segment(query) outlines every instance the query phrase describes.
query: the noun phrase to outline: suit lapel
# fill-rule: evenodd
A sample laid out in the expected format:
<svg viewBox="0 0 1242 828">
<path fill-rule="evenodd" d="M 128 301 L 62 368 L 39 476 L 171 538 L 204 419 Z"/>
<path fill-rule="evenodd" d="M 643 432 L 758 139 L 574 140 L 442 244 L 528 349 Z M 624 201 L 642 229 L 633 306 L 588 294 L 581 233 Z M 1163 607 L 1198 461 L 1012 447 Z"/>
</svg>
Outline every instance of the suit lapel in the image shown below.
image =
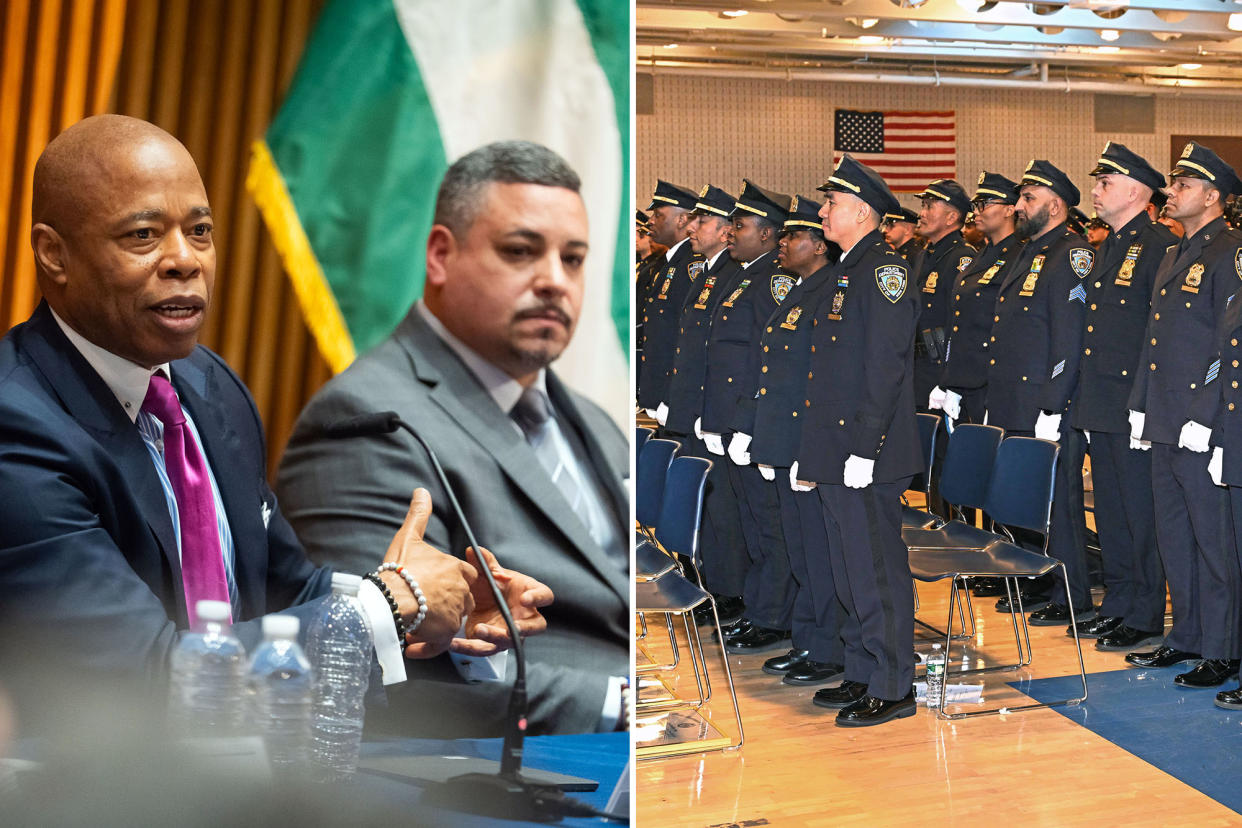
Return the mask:
<svg viewBox="0 0 1242 828">
<path fill-rule="evenodd" d="M 1201 234 L 1197 234 L 1186 245 L 1179 255 L 1177 245 L 1167 252 L 1158 271 L 1155 286 L 1156 291 L 1168 284 L 1174 276 L 1190 265 L 1201 253 L 1203 248 L 1203 238 Z"/>
<path fill-rule="evenodd" d="M 177 592 L 177 606 L 184 606 L 181 582 L 180 563 L 174 531 L 164 492 L 147 449 L 135 424 L 131 422 L 107 385 L 67 339 L 43 302 L 31 318 L 28 339 L 25 345 L 32 359 L 68 413 L 95 439 L 118 467 L 173 573 L 172 581 Z"/>
<path fill-rule="evenodd" d="M 431 400 L 472 439 L 488 452 L 504 472 L 532 503 L 563 535 L 611 588 L 628 602 L 628 586 L 602 548 L 592 538 L 581 520 L 555 490 L 541 464 L 516 427 L 459 359 L 415 313 L 410 313 L 398 331 L 402 343 L 410 354 L 417 378 L 431 387 L 429 393 Z M 497 551 L 498 558 L 503 562 L 503 552 Z"/>
</svg>

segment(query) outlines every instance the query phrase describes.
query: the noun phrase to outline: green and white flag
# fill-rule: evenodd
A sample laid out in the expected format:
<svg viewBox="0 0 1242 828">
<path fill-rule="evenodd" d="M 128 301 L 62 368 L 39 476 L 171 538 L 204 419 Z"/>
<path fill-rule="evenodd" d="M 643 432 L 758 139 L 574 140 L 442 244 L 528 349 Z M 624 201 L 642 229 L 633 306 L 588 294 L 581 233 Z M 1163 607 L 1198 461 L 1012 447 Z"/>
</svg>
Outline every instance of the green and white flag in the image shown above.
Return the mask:
<svg viewBox="0 0 1242 828">
<path fill-rule="evenodd" d="M 387 336 L 422 292 L 426 236 L 431 224 L 436 188 L 448 164 L 477 147 L 497 140 L 522 139 L 539 142 L 561 154 L 579 173 L 591 228 L 585 300 L 574 341 L 555 366 L 561 377 L 622 420 L 628 413 L 629 294 L 632 264 L 629 249 L 629 4 L 612 0 L 332 0 L 323 9 L 287 97 L 264 139 L 255 144 L 247 184 L 272 234 L 321 351 L 335 372 Z"/>
</svg>

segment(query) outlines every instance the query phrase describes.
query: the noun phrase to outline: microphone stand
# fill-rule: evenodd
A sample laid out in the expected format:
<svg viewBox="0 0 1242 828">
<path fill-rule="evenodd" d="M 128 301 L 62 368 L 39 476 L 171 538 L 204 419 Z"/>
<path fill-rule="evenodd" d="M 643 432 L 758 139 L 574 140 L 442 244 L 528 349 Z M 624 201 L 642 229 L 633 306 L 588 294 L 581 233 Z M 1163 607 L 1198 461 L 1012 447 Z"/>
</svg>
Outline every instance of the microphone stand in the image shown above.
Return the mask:
<svg viewBox="0 0 1242 828">
<path fill-rule="evenodd" d="M 498 774 L 468 773 L 428 785 L 419 802 L 451 810 L 466 811 L 482 815 L 533 821 L 556 821 L 565 813 L 566 800 L 557 786 L 535 782 L 520 774 L 528 708 L 525 656 L 522 641 L 504 596 L 484 560 L 478 543 L 436 454 L 420 434 L 393 411 L 376 415 L 361 415 L 329 429 L 331 436 L 357 436 L 369 433 L 393 433 L 398 427 L 410 434 L 426 453 L 452 508 L 480 562 L 483 575 L 487 581 L 511 637 L 515 663 L 515 680 L 510 696 Z"/>
</svg>

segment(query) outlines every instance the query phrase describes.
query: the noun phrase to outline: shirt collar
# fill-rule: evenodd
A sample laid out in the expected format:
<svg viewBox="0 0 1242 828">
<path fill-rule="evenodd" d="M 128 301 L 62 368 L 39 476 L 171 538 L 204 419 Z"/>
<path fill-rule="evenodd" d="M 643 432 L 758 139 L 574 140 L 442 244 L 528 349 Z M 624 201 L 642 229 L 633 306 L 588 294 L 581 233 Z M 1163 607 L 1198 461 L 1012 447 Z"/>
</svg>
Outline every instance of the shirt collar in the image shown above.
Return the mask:
<svg viewBox="0 0 1242 828">
<path fill-rule="evenodd" d="M 506 415 L 512 411 L 525 389 L 518 381 L 487 360 L 451 333 L 420 298 L 416 305 L 417 312 L 432 330 L 462 361 Z M 532 386 L 547 394 L 546 379 L 546 369 L 540 369 Z"/>
<path fill-rule="evenodd" d="M 707 261 L 705 270 L 710 270 L 719 259 L 721 255 L 727 251 L 727 246 L 722 248 Z"/>
<path fill-rule="evenodd" d="M 678 242 L 669 248 L 668 249 L 665 254 L 666 262 L 671 261 L 677 250 L 688 241 L 688 237 Z"/>
<path fill-rule="evenodd" d="M 91 342 L 72 328 L 52 310 L 52 316 L 70 342 L 98 374 L 116 397 L 131 422 L 135 422 L 147 393 L 151 376 L 157 371 L 162 371 L 171 380 L 171 370 L 168 362 L 148 369 L 110 352 Z"/>
</svg>

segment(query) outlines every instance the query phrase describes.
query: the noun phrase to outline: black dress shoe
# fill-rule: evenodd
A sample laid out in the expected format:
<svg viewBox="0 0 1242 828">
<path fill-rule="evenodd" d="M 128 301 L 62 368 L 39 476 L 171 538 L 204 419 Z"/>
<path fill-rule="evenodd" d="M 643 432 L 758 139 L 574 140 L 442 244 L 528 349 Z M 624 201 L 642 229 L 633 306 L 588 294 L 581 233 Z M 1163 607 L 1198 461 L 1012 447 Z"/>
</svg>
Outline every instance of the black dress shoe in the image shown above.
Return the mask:
<svg viewBox="0 0 1242 828">
<path fill-rule="evenodd" d="M 974 596 L 979 598 L 1005 596 L 1006 594 L 1004 579 L 997 577 L 972 577 L 970 581 L 971 590 Z"/>
<path fill-rule="evenodd" d="M 1123 618 L 1118 616 L 1106 616 L 1098 615 L 1093 619 L 1078 626 L 1078 638 L 1100 638 L 1113 632 L 1122 626 Z M 1066 635 L 1072 637 L 1074 633 L 1067 626 Z"/>
<path fill-rule="evenodd" d="M 903 699 L 893 701 L 879 699 L 870 695 L 865 695 L 860 699 L 839 712 L 836 718 L 836 725 L 843 727 L 859 727 L 877 725 L 899 718 L 913 716 L 916 711 L 915 694 L 912 689 Z"/>
<path fill-rule="evenodd" d="M 1042 609 L 1032 612 L 1028 619 L 1028 623 L 1033 626 L 1056 626 L 1067 623 L 1070 619 L 1070 614 L 1068 606 L 1058 603 L 1051 603 Z M 1074 609 L 1074 616 L 1076 620 L 1089 620 L 1094 616 L 1095 610 L 1091 605 L 1090 607 Z"/>
<path fill-rule="evenodd" d="M 790 631 L 786 631 L 770 629 L 752 625 L 745 633 L 726 639 L 725 650 L 733 654 L 744 654 L 762 652 L 783 647 L 789 647 L 791 643 Z"/>
<path fill-rule="evenodd" d="M 809 656 L 809 650 L 791 649 L 788 653 L 767 659 L 762 668 L 763 672 L 772 675 L 783 675 L 796 665 L 806 660 Z"/>
<path fill-rule="evenodd" d="M 1220 692 L 1215 695 L 1215 705 L 1224 709 L 1237 710 L 1242 710 L 1242 688 Z"/>
<path fill-rule="evenodd" d="M 722 627 L 733 624 L 741 618 L 744 610 L 744 603 L 742 598 L 738 596 L 713 596 L 716 607 L 716 614 Z M 714 622 L 710 604 L 705 603 L 693 610 L 696 623 L 701 626 L 713 624 Z"/>
<path fill-rule="evenodd" d="M 821 689 L 814 694 L 813 701 L 814 705 L 827 708 L 845 708 L 867 695 L 867 683 L 845 680 L 838 687 Z"/>
<path fill-rule="evenodd" d="M 1129 651 L 1146 643 L 1159 643 L 1163 638 L 1163 630 L 1148 631 L 1138 630 L 1123 624 L 1111 632 L 1097 639 L 1095 649 L 1102 651 Z"/>
<path fill-rule="evenodd" d="M 818 662 L 808 659 L 794 666 L 787 672 L 782 680 L 784 684 L 799 686 L 809 686 L 827 683 L 840 677 L 844 671 L 844 667 L 838 664 Z"/>
<path fill-rule="evenodd" d="M 1227 679 L 1238 677 L 1239 659 L 1205 659 L 1187 673 L 1180 674 L 1174 677 L 1174 682 L 1180 686 L 1192 688 L 1205 688 L 1221 686 Z"/>
<path fill-rule="evenodd" d="M 1024 589 L 1021 592 L 1021 604 L 1023 613 L 1041 609 L 1047 606 L 1050 602 L 1049 597 L 1045 594 L 1037 594 Z M 1010 607 L 1010 602 L 1008 597 L 1002 597 L 997 602 L 995 606 L 996 610 L 1003 613 L 1011 613 L 1015 610 Z"/>
<path fill-rule="evenodd" d="M 1126 662 L 1139 667 L 1150 668 L 1165 668 L 1184 661 L 1196 660 L 1202 658 L 1199 654 L 1186 651 L 1181 651 L 1162 645 L 1152 651 L 1144 652 L 1131 652 L 1125 658 Z"/>
<path fill-rule="evenodd" d="M 748 619 L 741 618 L 731 624 L 723 627 L 722 631 L 725 638 L 726 642 L 731 638 L 742 634 L 751 628 L 752 624 Z M 712 641 L 719 641 L 719 633 L 713 630 L 712 637 Z"/>
</svg>

